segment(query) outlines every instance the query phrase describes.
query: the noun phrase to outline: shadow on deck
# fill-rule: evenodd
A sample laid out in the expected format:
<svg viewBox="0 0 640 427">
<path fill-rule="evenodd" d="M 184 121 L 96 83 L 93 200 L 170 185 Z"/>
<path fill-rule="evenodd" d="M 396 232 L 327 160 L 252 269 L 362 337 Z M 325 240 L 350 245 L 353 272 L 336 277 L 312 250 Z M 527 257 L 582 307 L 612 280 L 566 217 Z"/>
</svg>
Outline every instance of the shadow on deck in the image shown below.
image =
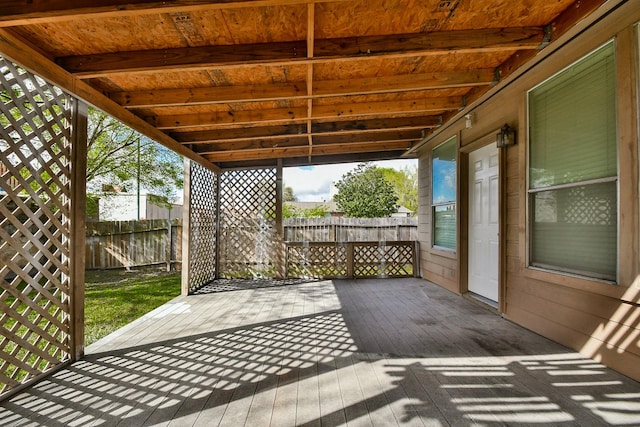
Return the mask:
<svg viewBox="0 0 640 427">
<path fill-rule="evenodd" d="M 220 292 L 223 288 L 211 288 L 212 293 L 177 298 L 88 348 L 87 357 L 0 405 L 0 425 L 125 425 L 334 426 L 353 423 L 359 425 L 606 425 L 640 425 L 640 385 L 598 363 L 517 326 L 475 304 L 419 279 L 390 279 L 275 284 L 271 286 L 232 283 L 224 285 L 234 291 Z"/>
</svg>

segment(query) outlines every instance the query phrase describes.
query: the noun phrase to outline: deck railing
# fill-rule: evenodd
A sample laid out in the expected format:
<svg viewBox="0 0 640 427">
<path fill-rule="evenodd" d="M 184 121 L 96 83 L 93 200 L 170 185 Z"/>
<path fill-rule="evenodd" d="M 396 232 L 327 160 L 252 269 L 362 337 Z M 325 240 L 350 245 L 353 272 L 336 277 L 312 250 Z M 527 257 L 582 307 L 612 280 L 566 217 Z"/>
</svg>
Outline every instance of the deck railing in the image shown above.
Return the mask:
<svg viewBox="0 0 640 427">
<path fill-rule="evenodd" d="M 334 278 L 411 277 L 417 277 L 418 271 L 418 241 L 382 241 L 376 242 L 286 242 L 286 273 L 287 277 L 321 278 L 325 279 Z"/>
</svg>

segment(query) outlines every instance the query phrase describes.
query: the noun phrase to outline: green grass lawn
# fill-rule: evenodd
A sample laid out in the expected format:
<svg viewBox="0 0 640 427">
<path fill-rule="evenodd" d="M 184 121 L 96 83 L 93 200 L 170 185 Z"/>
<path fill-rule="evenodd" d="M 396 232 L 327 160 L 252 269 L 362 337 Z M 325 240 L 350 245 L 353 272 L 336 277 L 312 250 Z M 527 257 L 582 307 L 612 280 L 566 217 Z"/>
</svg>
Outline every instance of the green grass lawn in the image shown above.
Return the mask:
<svg viewBox="0 0 640 427">
<path fill-rule="evenodd" d="M 165 273 L 156 271 L 135 272 L 117 271 L 87 272 L 85 291 L 85 345 L 89 345 L 94 342 L 172 299 L 180 294 L 181 280 L 180 272 Z"/>
</svg>

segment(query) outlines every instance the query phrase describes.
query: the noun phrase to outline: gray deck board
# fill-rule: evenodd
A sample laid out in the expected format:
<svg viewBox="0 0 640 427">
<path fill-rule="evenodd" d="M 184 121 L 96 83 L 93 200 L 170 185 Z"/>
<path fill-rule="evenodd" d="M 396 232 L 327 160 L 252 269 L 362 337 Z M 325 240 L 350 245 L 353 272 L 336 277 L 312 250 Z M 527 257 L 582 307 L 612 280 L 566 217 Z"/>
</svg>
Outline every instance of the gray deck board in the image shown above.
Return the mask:
<svg viewBox="0 0 640 427">
<path fill-rule="evenodd" d="M 570 350 L 506 321 L 491 311 L 425 281 L 414 279 L 387 280 L 325 281 L 268 286 L 234 286 L 233 290 L 179 297 L 87 348 L 87 357 L 0 404 L 0 426 L 248 426 L 402 426 L 609 425 L 640 425 L 640 384 Z"/>
</svg>

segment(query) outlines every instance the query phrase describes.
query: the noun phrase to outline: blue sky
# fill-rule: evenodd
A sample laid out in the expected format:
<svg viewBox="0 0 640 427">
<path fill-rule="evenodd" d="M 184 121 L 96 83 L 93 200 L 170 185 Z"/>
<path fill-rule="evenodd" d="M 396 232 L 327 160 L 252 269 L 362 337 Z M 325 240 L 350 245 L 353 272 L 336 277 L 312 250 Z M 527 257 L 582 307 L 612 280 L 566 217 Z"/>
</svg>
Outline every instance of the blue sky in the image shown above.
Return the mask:
<svg viewBox="0 0 640 427">
<path fill-rule="evenodd" d="M 434 185 L 433 192 L 433 199 L 434 203 L 441 203 L 456 200 L 456 184 L 455 180 L 456 176 L 456 163 L 453 161 L 444 161 L 436 158 L 433 163 L 433 181 Z"/>
<path fill-rule="evenodd" d="M 341 164 L 297 167 L 295 168 L 284 168 L 283 173 L 283 185 L 292 187 L 295 194 L 299 201 L 331 201 L 330 190 L 331 184 L 340 180 L 343 175 L 357 167 L 357 163 Z M 414 167 L 418 164 L 416 159 L 404 159 L 398 160 L 371 162 L 377 166 L 389 168 L 402 169 L 407 166 Z"/>
</svg>

